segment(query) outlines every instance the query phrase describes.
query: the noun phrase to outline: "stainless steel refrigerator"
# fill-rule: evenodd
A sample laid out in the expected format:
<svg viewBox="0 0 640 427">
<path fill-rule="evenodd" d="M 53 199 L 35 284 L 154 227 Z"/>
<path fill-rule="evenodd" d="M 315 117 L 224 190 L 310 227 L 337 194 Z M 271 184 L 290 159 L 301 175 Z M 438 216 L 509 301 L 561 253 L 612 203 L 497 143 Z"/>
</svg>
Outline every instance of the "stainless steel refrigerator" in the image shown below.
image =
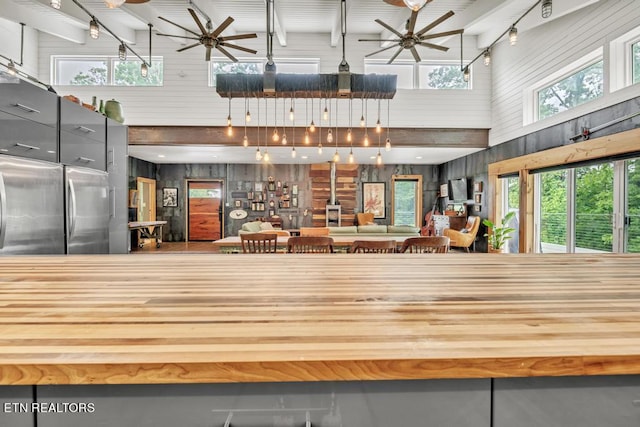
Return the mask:
<svg viewBox="0 0 640 427">
<path fill-rule="evenodd" d="M 0 255 L 35 254 L 65 254 L 64 217 L 63 166 L 59 164 L 4 155 L 0 155 Z"/>
<path fill-rule="evenodd" d="M 68 254 L 104 254 L 109 253 L 109 197 L 108 174 L 98 170 L 80 167 L 64 166 L 67 225 L 66 229 Z"/>
</svg>

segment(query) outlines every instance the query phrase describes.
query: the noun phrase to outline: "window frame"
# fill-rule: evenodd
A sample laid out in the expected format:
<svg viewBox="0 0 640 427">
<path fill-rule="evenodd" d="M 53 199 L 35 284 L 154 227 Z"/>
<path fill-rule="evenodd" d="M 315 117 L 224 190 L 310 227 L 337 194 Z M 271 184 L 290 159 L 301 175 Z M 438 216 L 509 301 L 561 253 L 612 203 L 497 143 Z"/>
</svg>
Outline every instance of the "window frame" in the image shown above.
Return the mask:
<svg viewBox="0 0 640 427">
<path fill-rule="evenodd" d="M 423 175 L 392 175 L 391 196 L 391 211 L 390 224 L 395 225 L 395 200 L 396 182 L 409 181 L 416 183 L 415 220 L 416 227 L 420 228 L 422 225 L 422 220 L 423 214 L 422 210 L 423 200 Z"/>
<path fill-rule="evenodd" d="M 120 60 L 118 55 L 51 55 L 50 60 L 50 84 L 55 86 L 84 87 L 119 87 L 117 88 L 130 87 L 140 88 L 147 87 L 164 87 L 164 71 L 162 78 L 159 84 L 139 85 L 120 85 L 114 83 L 115 79 L 114 72 L 116 63 L 129 61 L 142 62 L 137 56 L 128 56 L 125 61 Z M 103 85 L 74 85 L 66 83 L 58 83 L 58 62 L 65 61 L 105 61 L 107 64 L 107 83 Z M 164 67 L 164 56 L 151 56 L 151 66 L 161 61 Z"/>
<path fill-rule="evenodd" d="M 310 74 L 318 74 L 320 66 L 320 58 L 286 58 L 282 59 L 278 59 L 276 63 L 276 70 L 279 65 L 315 65 L 315 70 L 307 72 Z M 214 77 L 213 67 L 215 63 L 232 63 L 232 61 L 225 57 L 212 57 L 208 65 L 208 86 L 215 88 L 216 86 L 216 80 Z M 262 71 L 267 60 L 266 58 L 244 57 L 238 57 L 238 63 L 252 63 L 259 64 Z M 264 73 L 262 72 L 255 75 Z"/>
<path fill-rule="evenodd" d="M 609 45 L 609 68 L 610 80 L 609 89 L 611 93 L 640 83 L 640 82 L 633 83 L 633 65 L 632 48 L 634 44 L 640 43 L 640 25 L 612 41 Z"/>
<path fill-rule="evenodd" d="M 378 59 L 364 59 L 364 74 L 370 74 L 367 69 L 368 65 L 385 65 L 393 67 L 394 66 L 410 66 L 412 69 L 412 87 L 408 88 L 397 88 L 403 90 L 432 90 L 436 91 L 449 90 L 472 90 L 473 73 L 472 66 L 469 68 L 470 72 L 470 77 L 466 88 L 439 88 L 421 87 L 420 76 L 421 67 L 429 67 L 440 66 L 455 67 L 460 66 L 458 62 L 451 60 L 437 60 L 439 61 L 428 60 L 417 62 L 410 60 L 397 60 L 390 64 L 385 63 L 388 60 Z M 459 72 L 462 74 L 462 70 Z"/>
</svg>

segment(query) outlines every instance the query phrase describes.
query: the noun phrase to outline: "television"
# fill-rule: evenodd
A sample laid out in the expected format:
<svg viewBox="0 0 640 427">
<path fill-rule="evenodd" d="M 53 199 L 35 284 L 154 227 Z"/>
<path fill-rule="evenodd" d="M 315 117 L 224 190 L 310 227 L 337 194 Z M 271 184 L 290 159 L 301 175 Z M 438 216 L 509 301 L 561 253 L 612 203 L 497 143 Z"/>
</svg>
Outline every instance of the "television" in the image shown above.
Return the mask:
<svg viewBox="0 0 640 427">
<path fill-rule="evenodd" d="M 455 201 L 468 200 L 467 182 L 467 178 L 459 178 L 455 179 L 449 180 L 449 200 Z"/>
</svg>

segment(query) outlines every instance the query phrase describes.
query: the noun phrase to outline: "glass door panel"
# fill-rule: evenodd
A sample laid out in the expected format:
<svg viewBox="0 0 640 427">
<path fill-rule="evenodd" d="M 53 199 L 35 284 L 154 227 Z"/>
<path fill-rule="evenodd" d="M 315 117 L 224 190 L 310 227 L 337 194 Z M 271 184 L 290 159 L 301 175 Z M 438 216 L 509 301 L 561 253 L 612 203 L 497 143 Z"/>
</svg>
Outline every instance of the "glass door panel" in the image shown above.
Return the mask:
<svg viewBox="0 0 640 427">
<path fill-rule="evenodd" d="M 637 168 L 640 167 L 640 159 L 634 159 L 625 161 L 626 171 L 626 186 L 627 190 L 626 205 L 626 223 L 624 236 L 625 240 L 625 251 L 629 253 L 640 253 L 640 170 Z"/>
<path fill-rule="evenodd" d="M 575 253 L 590 252 L 613 252 L 613 189 L 614 181 L 613 176 L 614 172 L 613 163 L 600 164 L 582 167 L 575 169 L 576 178 L 575 207 L 576 214 L 575 227 Z"/>
<path fill-rule="evenodd" d="M 505 205 L 503 209 L 503 214 L 507 214 L 509 212 L 516 212 L 515 217 L 509 222 L 508 226 L 515 229 L 507 243 L 506 248 L 507 253 L 519 253 L 519 212 L 520 198 L 519 177 L 515 177 L 509 177 L 504 179 L 506 197 L 504 197 Z"/>
<path fill-rule="evenodd" d="M 538 252 L 545 253 L 567 253 L 567 186 L 568 170 L 559 170 L 540 173 L 539 212 L 538 233 L 537 240 L 539 243 Z"/>
</svg>

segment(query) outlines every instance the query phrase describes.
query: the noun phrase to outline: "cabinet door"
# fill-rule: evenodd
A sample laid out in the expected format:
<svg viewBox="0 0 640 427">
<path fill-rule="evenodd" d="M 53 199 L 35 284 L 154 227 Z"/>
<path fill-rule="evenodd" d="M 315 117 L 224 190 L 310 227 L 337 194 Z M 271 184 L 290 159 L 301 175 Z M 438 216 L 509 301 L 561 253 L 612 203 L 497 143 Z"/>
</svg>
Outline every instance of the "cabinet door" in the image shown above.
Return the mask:
<svg viewBox="0 0 640 427">
<path fill-rule="evenodd" d="M 58 95 L 21 80 L 17 83 L 0 83 L 0 110 L 15 115 L 40 123 L 57 128 L 58 114 Z"/>
<path fill-rule="evenodd" d="M 129 233 L 127 224 L 128 222 L 128 175 L 127 171 L 128 153 L 128 132 L 127 127 L 108 118 L 107 123 L 107 171 L 109 174 L 110 217 L 109 224 L 109 253 L 128 253 L 129 246 L 128 241 Z"/>
<path fill-rule="evenodd" d="M 64 131 L 60 131 L 60 161 L 64 164 L 68 165 L 86 167 L 106 171 L 106 147 L 105 143 L 74 134 Z"/>
<path fill-rule="evenodd" d="M 0 386 L 0 402 L 2 402 L 2 407 L 0 407 L 0 426 L 15 427 L 33 427 L 35 424 L 34 415 L 32 411 L 31 405 L 33 401 L 33 388 L 30 386 Z"/>
<path fill-rule="evenodd" d="M 65 99 L 60 99 L 60 129 L 71 134 L 87 138 L 104 143 L 106 140 L 106 117 L 100 113 L 89 110 L 77 104 L 71 102 Z"/>
<path fill-rule="evenodd" d="M 0 153 L 29 158 L 53 162 L 57 162 L 58 157 L 57 148 L 57 128 L 27 120 L 15 115 L 5 113 L 0 111 Z"/>
</svg>

